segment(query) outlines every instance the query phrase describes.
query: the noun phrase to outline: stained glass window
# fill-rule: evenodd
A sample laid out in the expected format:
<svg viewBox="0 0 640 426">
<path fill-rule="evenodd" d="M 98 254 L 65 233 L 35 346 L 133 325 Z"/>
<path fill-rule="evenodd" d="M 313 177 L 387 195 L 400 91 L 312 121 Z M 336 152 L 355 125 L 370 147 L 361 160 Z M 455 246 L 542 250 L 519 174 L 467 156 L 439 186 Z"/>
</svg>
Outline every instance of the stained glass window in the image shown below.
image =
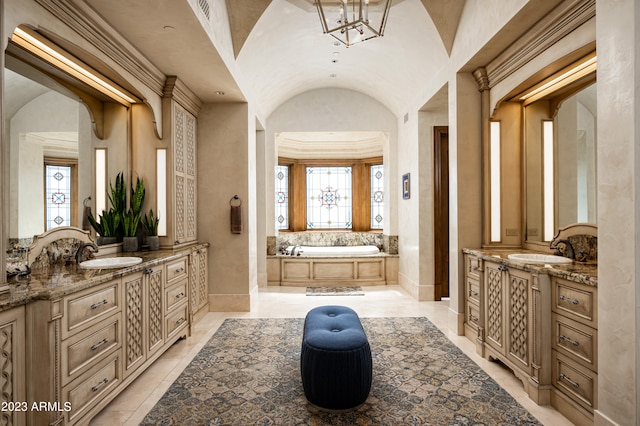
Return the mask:
<svg viewBox="0 0 640 426">
<path fill-rule="evenodd" d="M 371 214 L 370 221 L 370 225 L 371 229 L 383 229 L 384 225 L 384 175 L 383 171 L 384 167 L 383 165 L 372 165 L 370 168 L 370 191 L 371 195 L 370 204 L 370 210 Z"/>
<path fill-rule="evenodd" d="M 66 166 L 46 165 L 46 229 L 48 230 L 60 226 L 71 226 L 71 183 L 71 166 Z"/>
<path fill-rule="evenodd" d="M 276 228 L 277 230 L 284 229 L 289 229 L 289 167 L 287 166 L 277 165 L 275 171 L 275 206 Z"/>
<path fill-rule="evenodd" d="M 307 181 L 307 229 L 352 229 L 352 167 L 306 167 Z"/>
</svg>

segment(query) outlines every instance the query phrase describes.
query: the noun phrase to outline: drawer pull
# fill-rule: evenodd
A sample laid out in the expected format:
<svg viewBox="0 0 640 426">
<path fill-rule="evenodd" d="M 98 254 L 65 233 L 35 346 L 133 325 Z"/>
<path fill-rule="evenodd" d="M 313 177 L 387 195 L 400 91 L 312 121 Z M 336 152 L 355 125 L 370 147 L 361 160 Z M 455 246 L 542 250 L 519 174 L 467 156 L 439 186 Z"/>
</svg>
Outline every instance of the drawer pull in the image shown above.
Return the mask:
<svg viewBox="0 0 640 426">
<path fill-rule="evenodd" d="M 97 392 L 100 388 L 109 382 L 109 380 L 108 378 L 104 378 L 104 379 L 90 389 L 94 392 Z"/>
<path fill-rule="evenodd" d="M 562 373 L 560 373 L 559 378 L 562 380 L 564 380 L 571 384 L 575 389 L 579 388 L 579 384 L 576 382 L 572 381 L 569 377 Z"/>
<path fill-rule="evenodd" d="M 101 306 L 104 305 L 108 304 L 108 301 L 105 299 L 100 302 L 95 303 L 90 306 L 90 307 L 92 310 L 96 309 Z"/>
<path fill-rule="evenodd" d="M 498 270 L 503 272 L 508 271 L 508 268 L 506 266 L 502 265 L 501 264 L 498 268 Z"/>
<path fill-rule="evenodd" d="M 579 304 L 579 301 L 576 299 L 572 299 L 566 296 L 562 295 L 560 295 L 559 298 L 560 300 L 569 302 L 575 305 Z"/>
<path fill-rule="evenodd" d="M 179 299 L 185 296 L 185 294 L 186 293 L 182 292 L 178 294 L 174 297 L 177 299 Z"/>
<path fill-rule="evenodd" d="M 472 321 L 476 322 L 480 319 L 479 318 L 471 314 L 469 314 L 469 319 Z"/>
<path fill-rule="evenodd" d="M 142 272 L 147 275 L 149 275 L 149 274 L 153 273 L 153 269 L 149 268 L 146 269 Z"/>
<path fill-rule="evenodd" d="M 182 323 L 187 320 L 183 317 L 182 317 L 176 321 L 175 324 L 178 325 L 182 324 Z"/>
<path fill-rule="evenodd" d="M 176 275 L 177 274 L 184 272 L 186 270 L 182 267 L 175 270 Z"/>
<path fill-rule="evenodd" d="M 103 340 L 91 346 L 91 350 L 94 351 L 96 350 L 105 344 L 108 343 L 108 339 L 104 338 Z"/>
<path fill-rule="evenodd" d="M 559 339 L 567 342 L 573 345 L 574 346 L 579 346 L 579 342 L 571 339 L 563 335 L 561 335 L 560 334 Z"/>
<path fill-rule="evenodd" d="M 478 296 L 479 294 L 479 292 L 473 290 L 469 290 L 469 294 L 472 296 Z"/>
</svg>

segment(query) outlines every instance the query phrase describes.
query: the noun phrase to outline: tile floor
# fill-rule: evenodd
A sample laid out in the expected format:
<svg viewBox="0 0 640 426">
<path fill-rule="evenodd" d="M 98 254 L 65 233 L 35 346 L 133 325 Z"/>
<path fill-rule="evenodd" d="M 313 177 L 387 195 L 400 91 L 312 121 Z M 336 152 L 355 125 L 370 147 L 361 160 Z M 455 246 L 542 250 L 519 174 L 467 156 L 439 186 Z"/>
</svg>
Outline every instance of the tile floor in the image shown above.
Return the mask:
<svg viewBox="0 0 640 426">
<path fill-rule="evenodd" d="M 530 400 L 523 389 L 521 382 L 507 369 L 502 364 L 487 361 L 475 354 L 475 345 L 465 338 L 454 334 L 447 328 L 448 320 L 448 302 L 419 302 L 415 300 L 399 286 L 382 286 L 378 287 L 363 287 L 365 296 L 305 296 L 305 288 L 281 287 L 265 287 L 260 289 L 256 309 L 248 313 L 227 313 L 211 312 L 195 325 L 192 336 L 184 340 L 180 340 L 89 423 L 92 426 L 137 425 L 155 404 L 226 318 L 255 318 L 304 317 L 310 308 L 321 305 L 338 304 L 351 307 L 362 317 L 425 316 L 437 326 L 464 352 L 479 365 L 518 401 L 544 424 L 556 426 L 573 425 L 550 406 L 538 406 Z"/>
</svg>

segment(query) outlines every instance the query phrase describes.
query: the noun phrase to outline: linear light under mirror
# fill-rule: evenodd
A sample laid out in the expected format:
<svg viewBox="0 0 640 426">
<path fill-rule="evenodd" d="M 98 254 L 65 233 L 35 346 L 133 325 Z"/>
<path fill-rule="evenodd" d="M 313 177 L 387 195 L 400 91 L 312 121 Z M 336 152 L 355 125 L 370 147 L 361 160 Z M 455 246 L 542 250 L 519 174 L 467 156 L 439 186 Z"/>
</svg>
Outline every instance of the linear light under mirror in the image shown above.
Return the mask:
<svg viewBox="0 0 640 426">
<path fill-rule="evenodd" d="M 596 159 L 597 135 L 596 88 L 595 77 L 592 73 L 592 84 L 559 97 L 552 94 L 525 107 L 525 174 L 526 242 L 543 243 L 551 240 L 559 228 L 575 223 L 582 222 L 596 223 L 597 206 L 596 201 L 597 178 Z M 545 169 L 545 157 L 547 164 Z"/>
<path fill-rule="evenodd" d="M 120 171 L 128 175 L 129 140 L 127 107 L 106 95 L 86 92 L 87 84 L 60 70 L 56 70 L 44 59 L 22 50 L 11 40 L 5 53 L 4 84 L 4 132 L 7 142 L 4 146 L 3 166 L 6 192 L 5 197 L 6 247 L 30 245 L 34 237 L 55 226 L 83 227 L 83 213 L 85 205 L 92 206 L 94 215 L 96 198 L 95 173 L 96 149 L 104 148 L 106 169 L 102 174 L 107 185 Z M 101 111 L 100 132 L 96 133 L 95 107 Z"/>
</svg>

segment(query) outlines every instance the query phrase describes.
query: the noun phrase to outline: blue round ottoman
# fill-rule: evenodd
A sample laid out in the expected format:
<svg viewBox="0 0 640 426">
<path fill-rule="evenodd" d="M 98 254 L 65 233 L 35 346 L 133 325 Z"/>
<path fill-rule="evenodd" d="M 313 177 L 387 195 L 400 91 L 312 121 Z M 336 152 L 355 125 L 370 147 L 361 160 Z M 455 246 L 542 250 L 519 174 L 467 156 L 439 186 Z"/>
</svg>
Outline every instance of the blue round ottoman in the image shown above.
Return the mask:
<svg viewBox="0 0 640 426">
<path fill-rule="evenodd" d="M 312 404 L 322 409 L 339 411 L 353 409 L 364 403 L 370 392 L 372 381 L 372 360 L 370 346 L 363 328 L 355 311 L 345 306 L 322 306 L 310 310 L 305 318 L 301 354 L 301 372 L 303 387 L 307 400 Z"/>
</svg>

